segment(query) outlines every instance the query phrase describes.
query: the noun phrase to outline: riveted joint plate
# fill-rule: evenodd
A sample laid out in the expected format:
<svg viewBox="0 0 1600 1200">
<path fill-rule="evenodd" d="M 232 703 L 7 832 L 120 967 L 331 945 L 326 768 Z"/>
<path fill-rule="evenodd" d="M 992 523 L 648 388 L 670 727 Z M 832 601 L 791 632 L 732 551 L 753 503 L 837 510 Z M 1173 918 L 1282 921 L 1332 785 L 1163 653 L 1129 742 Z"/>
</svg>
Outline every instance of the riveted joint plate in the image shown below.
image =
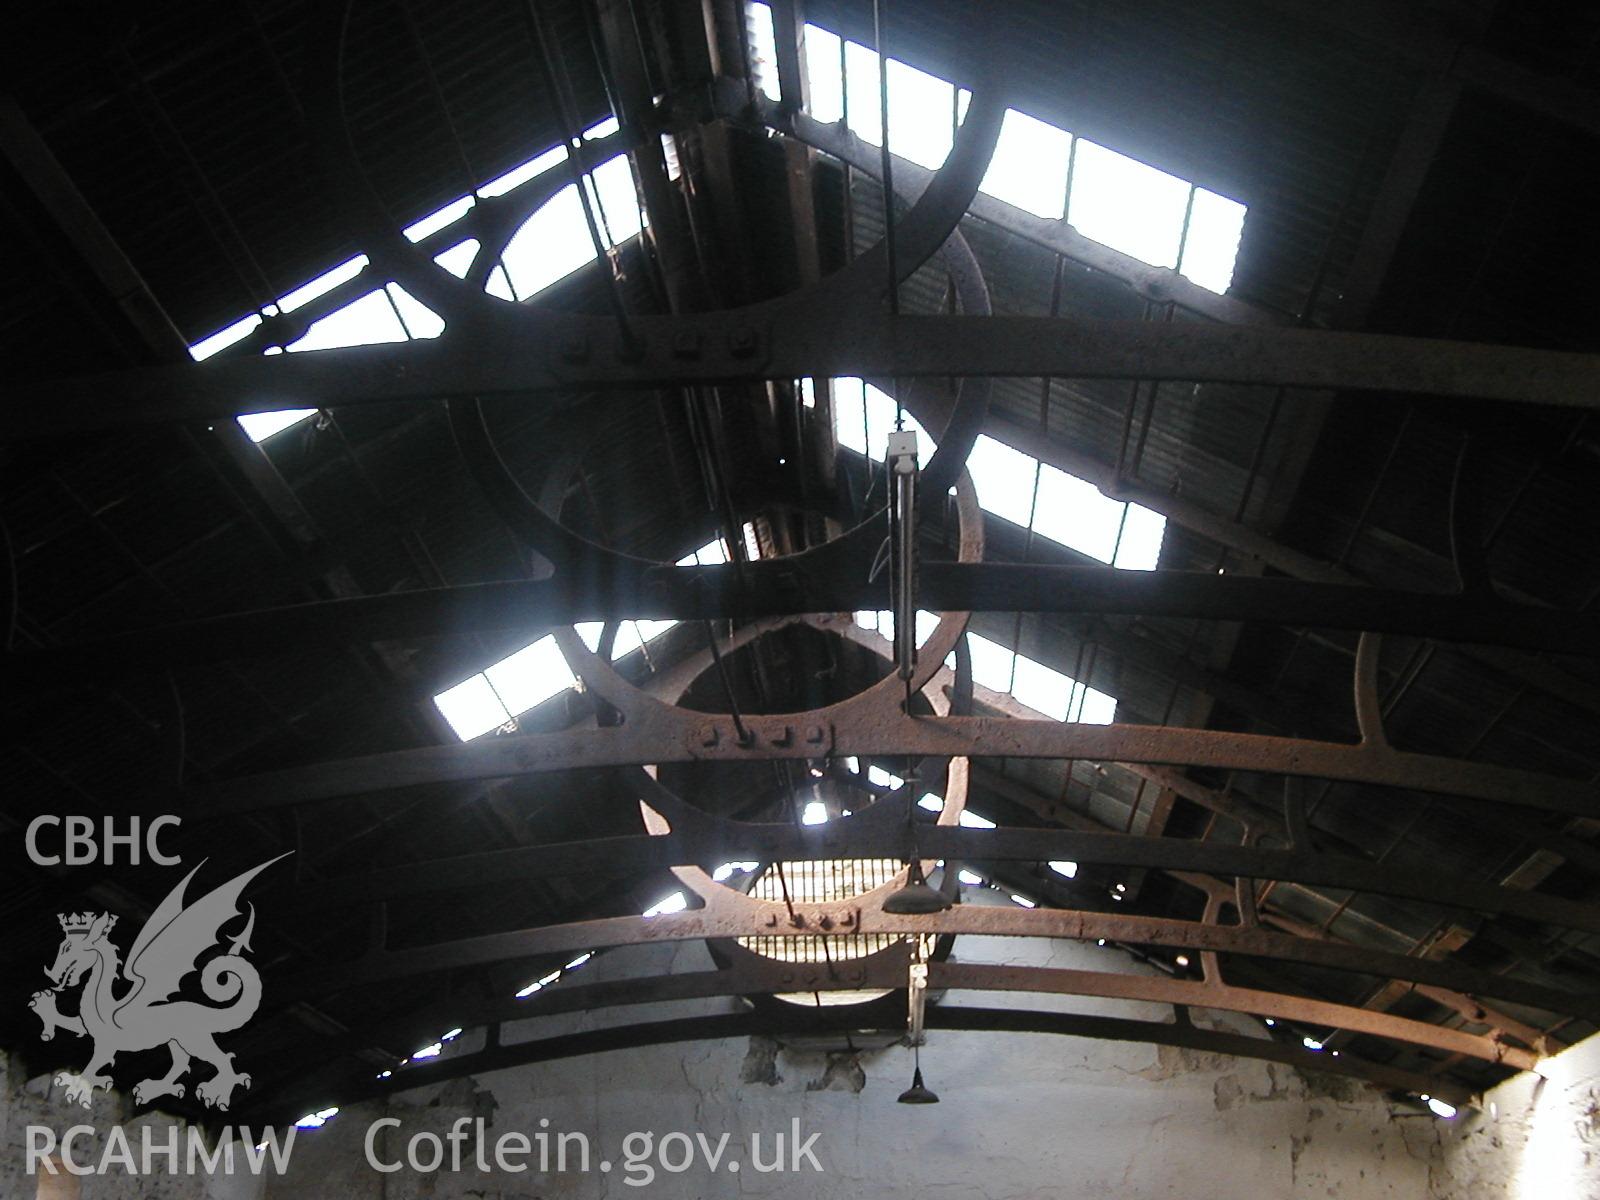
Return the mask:
<svg viewBox="0 0 1600 1200">
<path fill-rule="evenodd" d="M 859 931 L 861 924 L 861 911 L 859 907 L 849 906 L 812 907 L 796 905 L 785 907 L 783 911 L 768 911 L 760 919 L 759 932 L 765 934 L 849 934 Z"/>
<path fill-rule="evenodd" d="M 651 386 L 666 378 L 709 381 L 761 376 L 772 356 L 772 337 L 764 324 L 753 321 L 735 322 L 731 327 L 680 317 L 667 322 L 638 319 L 609 330 L 597 323 L 562 331 L 542 355 L 555 378 L 574 385 Z"/>
<path fill-rule="evenodd" d="M 828 722 L 743 718 L 743 734 L 730 718 L 718 716 L 695 723 L 687 734 L 686 742 L 691 755 L 696 758 L 737 760 L 744 759 L 822 758 L 831 755 L 834 742 L 834 727 Z"/>
</svg>

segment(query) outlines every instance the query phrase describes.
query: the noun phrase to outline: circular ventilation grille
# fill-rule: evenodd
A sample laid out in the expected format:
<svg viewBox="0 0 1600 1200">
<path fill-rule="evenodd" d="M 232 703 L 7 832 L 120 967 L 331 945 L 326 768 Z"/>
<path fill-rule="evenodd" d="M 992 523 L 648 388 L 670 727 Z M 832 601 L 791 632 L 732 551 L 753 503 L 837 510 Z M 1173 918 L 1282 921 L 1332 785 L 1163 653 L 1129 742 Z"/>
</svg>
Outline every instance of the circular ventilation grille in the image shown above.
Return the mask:
<svg viewBox="0 0 1600 1200">
<path fill-rule="evenodd" d="M 769 865 L 749 888 L 751 897 L 777 902 L 816 903 L 845 900 L 889 882 L 904 868 L 896 859 L 839 859 L 819 861 L 783 862 Z M 860 958 L 881 951 L 901 940 L 904 935 L 886 934 L 830 934 L 804 937 L 762 936 L 739 938 L 738 944 L 766 957 L 787 962 L 820 963 Z"/>
<path fill-rule="evenodd" d="M 755 898 L 777 902 L 809 903 L 845 900 L 891 882 L 905 867 L 899 859 L 846 859 L 775 863 L 767 867 L 752 884 L 748 894 Z M 861 958 L 882 951 L 910 938 L 897 934 L 830 934 L 800 937 L 763 935 L 736 939 L 739 945 L 753 952 L 780 962 L 829 963 Z M 778 999 L 805 1005 L 836 1005 L 864 1003 L 889 993 L 885 989 L 776 994 Z M 931 937 L 925 951 L 931 951 Z"/>
</svg>

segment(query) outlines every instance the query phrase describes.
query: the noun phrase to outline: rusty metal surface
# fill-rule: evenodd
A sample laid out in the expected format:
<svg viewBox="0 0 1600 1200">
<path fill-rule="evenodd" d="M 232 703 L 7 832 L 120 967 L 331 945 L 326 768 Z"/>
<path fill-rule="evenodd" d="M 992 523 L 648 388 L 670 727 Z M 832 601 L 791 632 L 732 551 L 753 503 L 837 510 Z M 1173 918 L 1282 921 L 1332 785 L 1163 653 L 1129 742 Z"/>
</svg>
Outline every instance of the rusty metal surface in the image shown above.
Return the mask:
<svg viewBox="0 0 1600 1200">
<path fill-rule="evenodd" d="M 1417 1092 L 1425 1089 L 1465 1102 L 1468 1092 L 1454 1084 L 1349 1057 L 1319 1054 L 1295 1044 L 1200 1029 L 1188 1017 L 1189 1008 L 1205 1008 L 1349 1025 L 1437 1049 L 1531 1068 L 1536 1057 L 1485 1039 L 1343 1006 L 1187 981 L 1040 968 L 938 963 L 931 966 L 930 987 L 955 990 L 1032 992 L 1173 1004 L 1179 1019 L 1169 1023 L 1127 1018 L 942 1004 L 927 1014 L 930 1028 L 1041 1032 L 1183 1046 L 1250 1058 L 1262 1058 Z M 504 1043 L 494 1036 L 484 1050 L 400 1070 L 386 1079 L 353 1081 L 338 1092 L 347 1102 L 522 1063 L 693 1038 L 862 1028 L 863 1016 L 848 1009 L 796 1009 L 789 1013 L 758 1012 L 680 1018 L 673 1021 L 611 1025 L 582 1033 Z M 894 987 L 904 982 L 904 963 L 888 954 L 829 967 L 819 964 L 775 964 L 556 988 L 517 1008 L 498 1006 L 475 1014 L 497 1031 L 502 1021 L 639 1004 L 817 989 Z M 279 1104 L 298 1099 L 296 1088 L 266 1093 Z"/>
<path fill-rule="evenodd" d="M 938 991 L 1017 992 L 1144 1002 L 1232 1012 L 1365 1033 L 1526 1069 L 1535 1068 L 1539 1056 L 1486 1036 L 1476 1036 L 1343 1005 L 1212 982 L 1120 973 L 936 961 L 930 967 L 930 986 Z M 568 982 L 532 997 L 465 1004 L 459 1000 L 439 1010 L 438 1019 L 489 1027 L 562 1014 L 721 997 L 758 996 L 778 992 L 897 989 L 905 985 L 908 956 L 898 947 L 864 958 L 825 963 L 767 963 L 745 955 L 726 968 L 646 977 L 630 977 L 589 984 Z M 313 1080 L 340 1057 L 364 1046 L 417 1036 L 412 1030 L 428 1028 L 414 1019 L 403 1026 L 367 1029 L 318 1041 L 305 1061 L 323 1066 L 311 1069 Z M 303 1086 L 307 1080 L 298 1067 L 285 1078 Z"/>
<path fill-rule="evenodd" d="M 487 632 L 617 618 L 692 619 L 854 611 L 883 604 L 883 588 L 854 567 L 860 551 L 854 544 L 848 561 L 836 551 L 784 561 L 747 563 L 743 577 L 726 567 L 680 568 L 651 564 L 631 577 L 546 580 L 463 585 L 209 616 L 4 657 L 0 672 L 15 687 L 61 685 L 91 671 L 130 674 L 176 663 L 193 664 L 273 655 L 308 643 L 336 647 L 354 641 L 439 635 L 464 630 Z M 1274 578 L 1169 571 L 1127 572 L 1115 568 L 928 561 L 922 564 L 920 590 L 925 605 L 937 611 L 1029 611 L 1239 621 L 1379 632 L 1472 643 L 1471 652 L 1498 667 L 1517 657 L 1492 646 L 1600 656 L 1600 623 L 1592 614 L 1544 608 L 1505 600 Z M 1546 684 L 1546 673 L 1529 677 L 1586 704 L 1592 699 L 1577 682 Z"/>
<path fill-rule="evenodd" d="M 792 914 L 783 904 L 738 903 L 724 896 L 708 895 L 701 909 L 649 917 L 617 917 L 555 925 L 397 949 L 374 948 L 357 962 L 308 970 L 279 979 L 274 994 L 284 1000 L 310 997 L 349 988 L 471 966 L 624 945 L 754 936 L 813 937 L 823 934 L 970 934 L 1114 941 L 1192 951 L 1229 953 L 1403 979 L 1530 1004 L 1551 1012 L 1600 1016 L 1600 1000 L 1450 963 L 1292 936 L 1262 928 L 1078 910 L 959 906 L 946 912 L 920 916 L 885 914 L 879 904 L 860 901 L 795 905 Z"/>
<path fill-rule="evenodd" d="M 395 230 L 354 179 L 347 179 L 346 202 L 358 219 L 375 263 L 450 322 L 450 330 L 435 342 L 268 357 L 244 357 L 36 385 L 0 426 L 0 437 L 36 437 L 154 422 L 210 419 L 271 409 L 286 392 L 318 408 L 385 401 L 541 393 L 567 388 L 632 388 L 831 376 L 887 377 L 1044 376 L 1260 384 L 1313 389 L 1372 390 L 1593 408 L 1600 368 L 1592 355 L 1382 335 L 1241 326 L 1090 321 L 1077 318 L 888 316 L 879 309 L 884 246 L 857 258 L 848 269 L 792 296 L 730 313 L 632 317 L 620 343 L 613 320 L 496 303 L 436 265 Z M 979 88 L 946 163 L 927 184 L 896 238 L 900 272 L 907 276 L 939 248 L 973 200 L 998 132 L 1003 103 L 993 89 Z M 340 121 L 325 121 L 324 137 L 335 140 Z"/>
<path fill-rule="evenodd" d="M 577 768 L 694 761 L 742 761 L 883 755 L 1016 757 L 1198 766 L 1363 782 L 1583 816 L 1600 813 L 1600 795 L 1593 784 L 1488 764 L 1397 751 L 1370 744 L 1349 745 L 1270 736 L 1155 726 L 1090 725 L 984 717 L 909 717 L 891 708 L 852 700 L 810 713 L 751 717 L 749 744 L 742 744 L 729 718 L 679 712 L 659 702 L 634 702 L 623 727 L 519 735 L 323 763 L 245 778 L 194 794 L 193 813 L 234 814 L 425 784 L 487 779 Z"/>
<path fill-rule="evenodd" d="M 711 883 L 695 864 L 719 858 L 741 861 L 818 861 L 841 857 L 904 858 L 910 850 L 904 815 L 909 796 L 881 800 L 860 813 L 816 827 L 797 827 L 791 823 L 756 825 L 711 816 L 679 803 L 664 817 L 659 793 L 646 793 L 641 800 L 649 835 L 531 846 L 441 860 L 437 859 L 338 880 L 298 885 L 281 898 L 292 910 L 309 911 L 337 904 L 498 885 L 534 875 L 586 874 L 603 868 L 638 875 L 667 867 L 703 897 Z M 1472 883 L 1438 870 L 1388 868 L 1346 856 L 1311 851 L 1064 829 L 956 828 L 968 788 L 965 759 L 953 760 L 937 825 L 918 827 L 917 846 L 925 858 L 958 861 L 1035 862 L 1054 860 L 1218 874 L 1323 886 L 1401 897 L 1477 911 L 1508 914 L 1560 927 L 1600 932 L 1600 910 L 1593 905 L 1514 888 Z"/>
<path fill-rule="evenodd" d="M 1357 782 L 1592 819 L 1600 814 L 1595 782 L 1398 750 L 1384 729 L 1378 633 L 1421 635 L 1567 653 L 1600 654 L 1600 628 L 1590 616 L 1507 603 L 1465 569 L 1461 596 L 1343 587 L 1343 568 L 1312 563 L 1306 581 L 984 564 L 975 496 L 962 479 L 960 563 L 925 565 L 920 601 L 942 614 L 913 686 L 930 683 L 974 611 L 1065 611 L 1334 627 L 1360 631 L 1352 689 L 1358 744 L 1138 725 L 1093 726 L 948 714 L 936 689 L 932 717 L 903 712 L 895 679 L 822 709 L 740 718 L 674 708 L 683 690 L 636 688 L 567 628 L 556 636 L 587 691 L 617 711 L 622 724 L 337 760 L 236 780 L 190 795 L 192 817 L 231 816 L 436 783 L 497 779 L 579 768 L 913 756 L 954 763 L 940 825 L 908 833 L 909 794 L 817 831 L 713 819 L 658 791 L 644 797 L 651 836 L 556 844 L 410 866 L 320 885 L 315 901 L 376 900 L 539 874 L 671 867 L 703 904 L 681 915 L 582 921 L 394 949 L 378 943 L 361 960 L 284 976 L 278 995 L 297 998 L 548 954 L 682 940 L 853 934 L 1092 938 L 1199 952 L 1201 980 L 936 962 L 933 986 L 1173 1004 L 1175 1024 L 949 1006 L 936 1013 L 935 1027 L 1030 1030 L 1155 1042 L 1274 1059 L 1452 1097 L 1460 1092 L 1425 1076 L 1193 1027 L 1188 1007 L 1215 1008 L 1320 1024 L 1516 1068 L 1534 1067 L 1538 1056 L 1502 1041 L 1384 1013 L 1224 983 L 1219 954 L 1375 975 L 1597 1019 L 1595 998 L 1420 956 L 1392 954 L 1265 928 L 1249 879 L 1287 881 L 1404 897 L 1600 933 L 1600 910 L 1591 903 L 1314 852 L 1301 778 Z M 33 438 L 278 408 L 285 393 L 318 407 L 451 398 L 463 450 L 491 498 L 502 485 L 477 398 L 513 394 L 551 410 L 571 402 L 560 393 L 848 375 L 894 378 L 1033 376 L 1261 384 L 1596 408 L 1600 357 L 1504 346 L 1298 329 L 1087 242 L 1063 224 L 1038 222 L 975 195 L 1004 112 L 998 93 L 980 88 L 948 164 L 936 175 L 905 168 L 919 194 L 896 239 L 792 297 L 727 313 L 599 318 L 491 303 L 480 286 L 505 241 L 559 183 L 539 179 L 478 218 L 479 258 L 460 282 L 430 262 L 442 239 L 411 247 L 381 214 L 359 217 L 375 266 L 326 300 L 333 305 L 392 278 L 449 319 L 437 342 L 259 358 L 252 343 L 211 363 L 28 384 L 0 425 L 0 438 Z M 215 661 L 239 652 L 276 653 L 307 637 L 339 641 L 637 616 L 775 618 L 881 606 L 867 573 L 875 529 L 786 562 L 676 571 L 589 544 L 547 514 L 517 523 L 514 479 L 500 514 L 558 568 L 554 581 L 437 591 L 206 619 L 6 661 L 11 679 L 32 685 L 77 662 L 100 676 L 152 662 Z M 884 913 L 882 902 L 897 880 L 844 902 L 793 905 L 742 896 L 704 875 L 715 852 L 768 861 L 866 855 L 1033 862 L 1055 858 L 1235 877 L 1241 925 L 1219 922 L 1228 883 L 1217 880 L 1202 922 L 1064 909 L 961 908 L 921 917 Z M 1242 846 L 1081 830 L 957 829 L 970 757 L 1074 760 L 1266 773 L 1290 779 L 1286 851 L 1259 845 L 1260 821 Z M 931 257 L 969 210 L 1000 220 L 1051 251 L 1129 279 L 1148 301 L 1180 304 L 1234 326 L 1003 316 L 894 317 L 882 311 L 885 267 L 897 282 Z M 532 1006 L 486 1008 L 486 1021 L 614 1004 L 843 987 L 897 987 L 904 965 L 889 956 L 861 964 L 771 966 L 562 989 Z M 638 1025 L 485 1051 L 404 1075 L 405 1084 L 595 1050 L 773 1028 L 770 1017 L 750 1014 Z M 979 386 L 955 410 L 929 474 L 941 499 L 977 433 Z M 870 172 L 867 151 L 848 134 L 769 109 L 764 119 Z M 623 144 L 619 135 L 591 146 L 592 162 Z"/>
<path fill-rule="evenodd" d="M 745 336 L 729 340 L 729 314 L 637 318 L 634 323 L 645 350 L 642 361 L 607 350 L 615 334 L 609 320 L 550 313 L 524 319 L 491 336 L 455 334 L 430 342 L 212 362 L 30 384 L 0 430 L 9 439 L 66 435 L 155 423 L 211 420 L 281 407 L 283 394 L 316 407 L 430 400 L 454 396 L 540 395 L 571 389 L 632 389 L 814 377 L 1054 376 L 1081 379 L 1167 380 L 1414 394 L 1584 408 L 1600 407 L 1600 368 L 1593 355 L 1375 334 L 1005 316 L 974 318 L 904 315 L 891 319 L 872 311 L 796 311 L 748 317 Z M 671 348 L 688 343 L 706 347 L 697 360 L 683 360 Z M 519 349 L 513 357 L 496 352 L 501 340 L 515 338 Z"/>
</svg>

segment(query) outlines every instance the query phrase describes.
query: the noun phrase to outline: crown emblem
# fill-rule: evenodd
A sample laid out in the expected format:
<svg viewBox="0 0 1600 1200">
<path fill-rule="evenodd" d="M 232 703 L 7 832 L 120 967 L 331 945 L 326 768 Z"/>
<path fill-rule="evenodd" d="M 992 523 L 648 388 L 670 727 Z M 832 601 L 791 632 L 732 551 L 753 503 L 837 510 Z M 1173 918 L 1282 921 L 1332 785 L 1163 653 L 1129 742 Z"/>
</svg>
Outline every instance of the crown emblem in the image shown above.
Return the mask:
<svg viewBox="0 0 1600 1200">
<path fill-rule="evenodd" d="M 58 914 L 58 920 L 64 933 L 85 933 L 90 930 L 98 914 L 90 912 L 82 913 Z M 106 916 L 105 930 L 109 932 L 114 926 L 117 920 L 116 916 Z"/>
</svg>

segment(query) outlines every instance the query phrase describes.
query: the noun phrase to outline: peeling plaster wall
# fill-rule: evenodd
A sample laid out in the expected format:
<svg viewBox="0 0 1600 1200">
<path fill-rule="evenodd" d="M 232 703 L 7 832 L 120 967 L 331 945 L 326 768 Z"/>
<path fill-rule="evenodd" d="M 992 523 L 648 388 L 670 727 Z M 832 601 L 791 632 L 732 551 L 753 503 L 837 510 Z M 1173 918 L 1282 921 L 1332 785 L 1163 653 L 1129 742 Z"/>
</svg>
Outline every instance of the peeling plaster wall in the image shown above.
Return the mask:
<svg viewBox="0 0 1600 1200">
<path fill-rule="evenodd" d="M 317 1198 L 531 1200 L 535 1197 L 856 1197 L 865 1194 L 927 1200 L 945 1195 L 1001 1200 L 1066 1194 L 1228 1200 L 1244 1197 L 1423 1198 L 1441 1169 L 1435 1122 L 1390 1108 L 1381 1095 L 1353 1082 L 1270 1064 L 1166 1048 L 1042 1035 L 935 1031 L 924 1051 L 924 1072 L 943 1103 L 923 1108 L 895 1104 L 910 1075 L 910 1051 L 899 1045 L 857 1053 L 802 1050 L 759 1038 L 646 1048 L 521 1067 L 397 1094 L 388 1101 L 347 1107 L 322 1129 L 298 1131 L 290 1171 L 285 1179 L 178 1180 L 84 1179 L 83 1196 L 94 1200 L 138 1196 L 202 1200 Z M 489 1145 L 509 1131 L 583 1134 L 590 1144 L 591 1171 L 580 1172 L 574 1146 L 566 1173 L 479 1171 L 468 1138 L 462 1171 L 376 1173 L 362 1145 L 372 1122 L 385 1116 L 402 1122 L 377 1134 L 374 1147 L 383 1162 L 401 1160 L 414 1133 L 446 1135 L 458 1120 L 482 1118 Z M 91 1115 L 64 1109 L 44 1080 L 9 1080 L 4 1091 L 0 1196 L 32 1198 L 33 1181 L 20 1178 L 24 1124 L 42 1120 L 60 1130 L 81 1119 L 105 1128 L 131 1111 L 116 1096 L 100 1099 Z M 723 1164 L 712 1172 L 701 1158 L 680 1174 L 658 1168 L 649 1187 L 630 1186 L 624 1140 L 633 1132 L 729 1138 Z M 1076 943 L 962 938 L 959 959 L 1140 971 L 1122 951 Z M 642 969 L 696 970 L 711 965 L 702 945 L 619 949 L 585 966 L 585 979 L 625 976 Z M 682 1004 L 530 1020 L 504 1030 L 505 1042 L 686 1012 Z M 1158 1006 L 989 993 L 951 998 L 979 1006 L 1047 1006 L 1165 1020 L 1171 1013 Z M 762 1158 L 770 1159 L 779 1133 L 789 1142 L 796 1124 L 824 1169 L 758 1173 L 751 1168 L 751 1136 L 760 1134 Z M 1195 1022 L 1259 1037 L 1267 1031 L 1250 1019 L 1196 1011 Z M 470 1030 L 445 1048 L 448 1055 L 481 1045 L 481 1031 Z M 732 1001 L 705 1001 L 699 1011 L 728 1011 Z"/>
<path fill-rule="evenodd" d="M 1525 1072 L 1488 1092 L 1482 1107 L 1438 1128 L 1429 1195 L 1438 1200 L 1600 1200 L 1600 1036 L 1594 1036 L 1543 1063 L 1543 1078 Z"/>
<path fill-rule="evenodd" d="M 269 1186 L 268 1196 L 452 1197 L 500 1200 L 538 1196 L 611 1197 L 645 1194 L 678 1197 L 982 1197 L 986 1200 L 1064 1195 L 1236 1200 L 1242 1197 L 1425 1197 L 1433 1135 L 1426 1122 L 1392 1110 L 1378 1093 L 1332 1076 L 1307 1076 L 1282 1066 L 1172 1049 L 1041 1035 L 934 1032 L 923 1054 L 924 1072 L 943 1103 L 923 1108 L 895 1104 L 910 1075 L 910 1052 L 902 1046 L 854 1054 L 792 1049 L 764 1039 L 646 1048 L 518 1068 L 397 1095 L 389 1103 L 348 1108 L 325 1127 L 302 1135 L 288 1181 Z M 509 1130 L 581 1131 L 589 1139 L 593 1161 L 611 1159 L 613 1172 L 513 1175 L 470 1167 L 457 1174 L 398 1172 L 380 1180 L 366 1164 L 361 1143 L 372 1120 L 386 1115 L 402 1121 L 375 1142 L 384 1162 L 398 1161 L 411 1134 L 431 1132 L 443 1137 L 460 1118 L 484 1117 L 488 1142 Z M 697 1164 L 679 1175 L 658 1170 L 648 1189 L 624 1183 L 623 1140 L 634 1132 L 730 1135 L 727 1156 L 745 1164 L 738 1173 Z M 960 959 L 1140 971 L 1123 952 L 1069 943 L 963 938 L 956 947 Z M 640 969 L 698 970 L 711 966 L 702 946 L 686 945 L 613 951 L 584 967 L 587 979 L 622 976 Z M 778 1133 L 790 1136 L 796 1121 L 825 1170 L 760 1174 L 749 1169 L 751 1136 L 760 1133 L 765 1157 Z M 960 1001 L 983 1006 L 1040 1006 L 1168 1020 L 1168 1009 L 1078 999 L 962 994 Z M 613 1023 L 619 1014 L 602 1012 L 533 1022 L 505 1032 L 506 1041 Z M 1223 1014 L 1195 1013 L 1197 1022 L 1264 1037 L 1260 1023 Z M 681 1006 L 629 1010 L 629 1021 L 685 1014 Z M 476 1032 L 468 1030 L 445 1053 L 473 1050 Z M 729 1002 L 709 1001 L 700 1011 L 728 1011 Z"/>
<path fill-rule="evenodd" d="M 132 1147 L 140 1147 L 146 1128 L 156 1144 L 164 1144 L 174 1128 L 181 1148 L 189 1135 L 185 1122 L 155 1111 L 134 1117 L 134 1108 L 124 1095 L 96 1091 L 91 1109 L 65 1105 L 49 1074 L 25 1080 L 10 1057 L 0 1054 L 0 1197 L 4 1200 L 34 1200 L 35 1196 L 107 1200 L 146 1198 L 165 1200 L 264 1200 L 267 1178 L 242 1172 L 232 1175 L 179 1172 L 175 1174 L 129 1175 L 117 1168 L 108 1174 L 71 1177 L 64 1173 L 39 1188 L 40 1177 L 27 1175 L 28 1126 L 48 1127 L 59 1137 L 74 1125 L 91 1125 L 96 1133 L 74 1140 L 75 1161 L 99 1163 L 111 1129 L 120 1126 Z M 242 1161 L 243 1146 L 235 1145 Z M 163 1168 L 163 1158 L 154 1159 Z"/>
</svg>

